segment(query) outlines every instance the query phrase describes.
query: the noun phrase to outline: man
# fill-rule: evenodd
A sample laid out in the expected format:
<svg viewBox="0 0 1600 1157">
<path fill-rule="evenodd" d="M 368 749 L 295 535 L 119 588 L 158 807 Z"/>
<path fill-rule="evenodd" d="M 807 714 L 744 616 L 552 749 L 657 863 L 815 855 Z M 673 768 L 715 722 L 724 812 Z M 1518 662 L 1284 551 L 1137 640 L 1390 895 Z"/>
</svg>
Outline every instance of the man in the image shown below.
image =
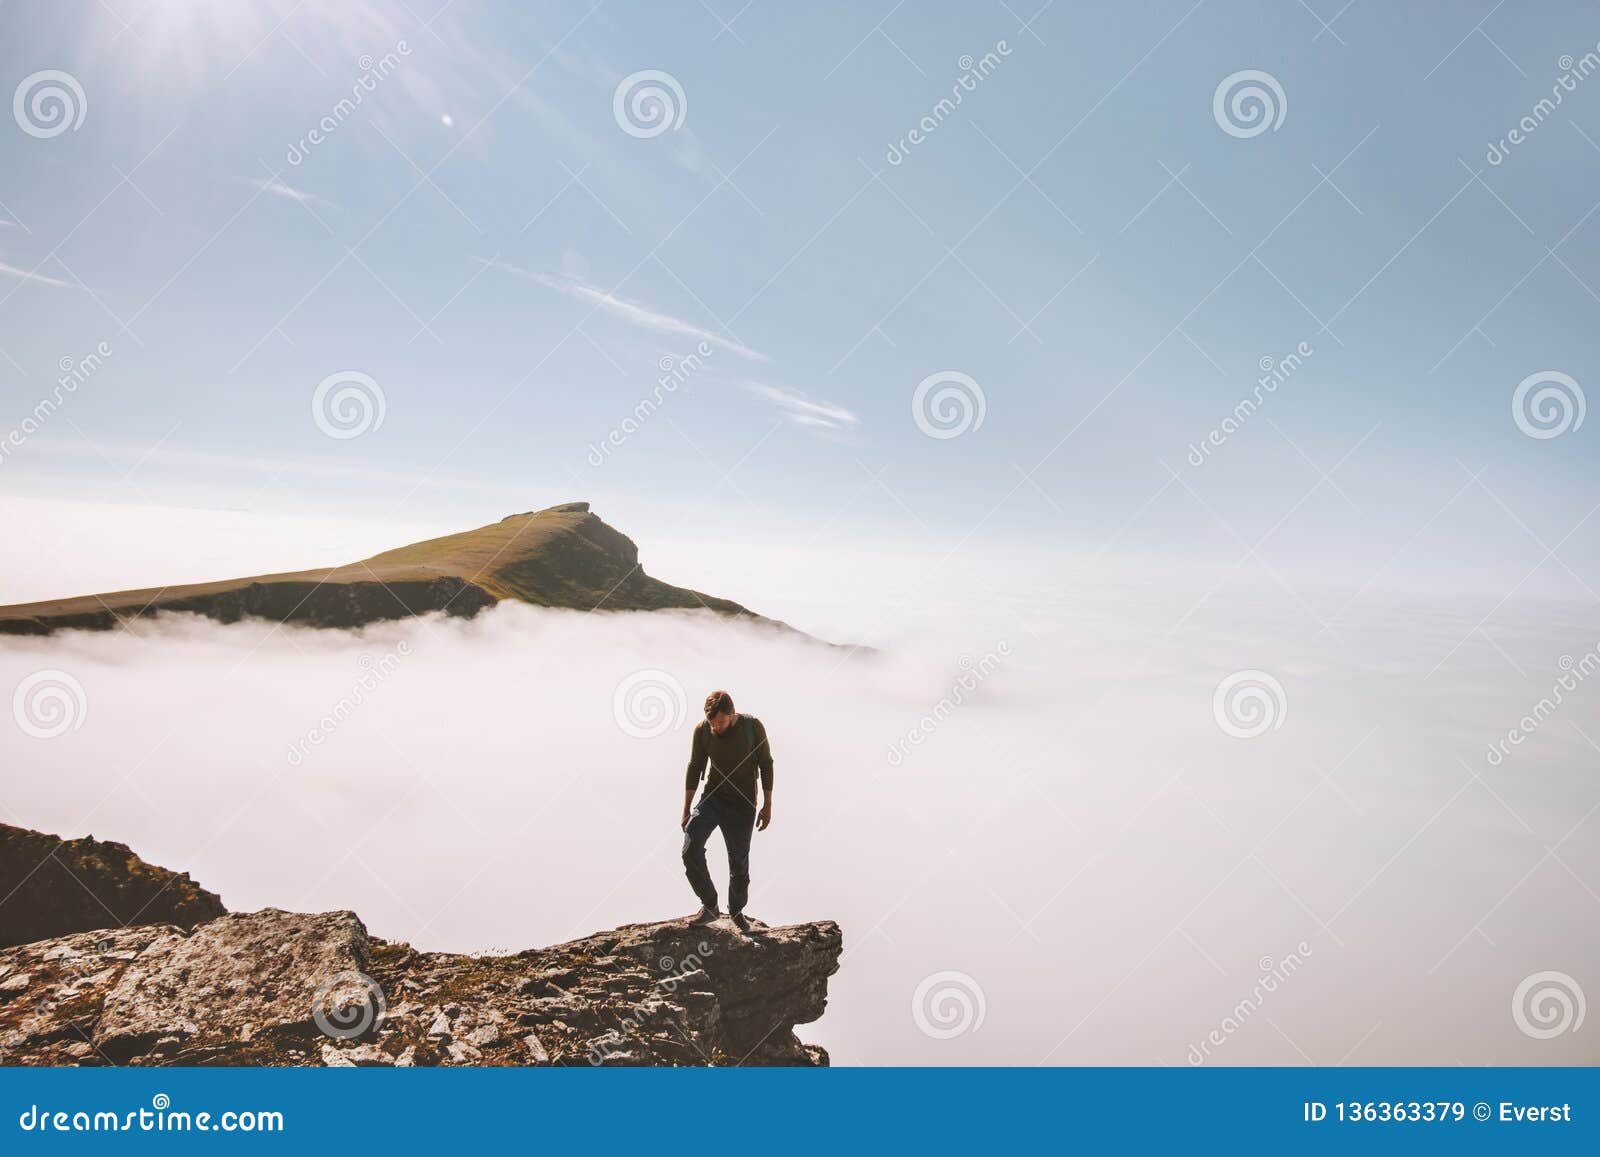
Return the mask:
<svg viewBox="0 0 1600 1157">
<path fill-rule="evenodd" d="M 706 697 L 704 708 L 706 719 L 695 727 L 685 782 L 685 793 L 680 826 L 685 835 L 681 853 L 688 879 L 702 905 L 693 918 L 694 923 L 708 923 L 718 918 L 718 896 L 706 865 L 705 846 L 713 830 L 721 828 L 729 863 L 729 910 L 732 921 L 744 933 L 751 927 L 744 913 L 749 883 L 749 853 L 753 830 L 765 830 L 771 822 L 774 766 L 764 726 L 753 716 L 736 712 L 731 695 L 719 689 Z M 698 804 L 691 809 L 695 790 L 709 763 L 709 774 Z M 763 798 L 758 812 L 756 787 L 758 774 Z"/>
</svg>

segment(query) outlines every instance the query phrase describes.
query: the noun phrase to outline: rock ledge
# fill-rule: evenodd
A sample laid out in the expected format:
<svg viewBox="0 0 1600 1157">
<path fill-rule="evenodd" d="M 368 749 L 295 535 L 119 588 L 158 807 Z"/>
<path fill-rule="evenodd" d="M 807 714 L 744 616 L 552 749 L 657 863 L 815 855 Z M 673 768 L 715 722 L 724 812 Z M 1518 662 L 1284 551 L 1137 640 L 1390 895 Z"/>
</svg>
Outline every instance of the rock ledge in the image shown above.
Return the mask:
<svg viewBox="0 0 1600 1157">
<path fill-rule="evenodd" d="M 706 927 L 683 920 L 629 925 L 556 946 L 495 957 L 423 952 L 372 937 L 354 912 L 292 913 L 274 909 L 223 915 L 220 900 L 183 877 L 146 865 L 121 845 L 57 839 L 13 828 L 0 831 L 0 845 L 50 856 L 52 846 L 90 845 L 105 870 L 98 883 L 114 898 L 132 894 L 137 902 L 121 927 L 93 928 L 93 915 L 79 909 L 57 916 L 54 934 L 0 950 L 0 1064 L 91 1065 L 827 1065 L 826 1051 L 800 1043 L 793 1027 L 819 1019 L 825 1010 L 828 978 L 838 970 L 843 941 L 838 924 L 826 921 L 740 932 L 724 919 Z M 49 859 L 0 879 L 9 896 L 5 914 L 50 912 L 59 881 L 43 870 Z M 8 936 L 38 930 L 7 919 Z M 159 910 L 161 923 L 133 922 Z"/>
</svg>

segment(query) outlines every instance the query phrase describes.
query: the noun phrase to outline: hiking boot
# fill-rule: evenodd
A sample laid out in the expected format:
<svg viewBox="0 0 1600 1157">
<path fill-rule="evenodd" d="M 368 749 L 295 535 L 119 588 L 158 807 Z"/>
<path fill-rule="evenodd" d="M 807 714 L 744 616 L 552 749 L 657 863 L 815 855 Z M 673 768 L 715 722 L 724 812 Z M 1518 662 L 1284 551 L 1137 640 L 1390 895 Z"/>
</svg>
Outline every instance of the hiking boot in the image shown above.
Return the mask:
<svg viewBox="0 0 1600 1157">
<path fill-rule="evenodd" d="M 720 914 L 716 909 L 702 905 L 700 909 L 690 918 L 690 923 L 697 925 L 708 925 L 718 919 Z"/>
<path fill-rule="evenodd" d="M 751 930 L 751 920 L 742 912 L 730 913 L 731 922 L 742 932 L 748 934 Z"/>
</svg>

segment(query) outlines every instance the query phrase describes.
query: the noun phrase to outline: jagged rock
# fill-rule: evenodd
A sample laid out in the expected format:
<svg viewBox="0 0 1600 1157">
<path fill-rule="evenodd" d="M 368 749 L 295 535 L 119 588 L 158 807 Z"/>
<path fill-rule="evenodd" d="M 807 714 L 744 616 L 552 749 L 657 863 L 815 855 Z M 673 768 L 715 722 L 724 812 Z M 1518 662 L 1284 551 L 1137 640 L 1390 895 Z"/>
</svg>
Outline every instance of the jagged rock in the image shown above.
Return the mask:
<svg viewBox="0 0 1600 1157">
<path fill-rule="evenodd" d="M 264 1034 L 292 1032 L 307 1037 L 318 1031 L 315 1016 L 342 1026 L 341 1009 L 349 1005 L 338 998 L 335 990 L 366 969 L 368 940 L 365 928 L 352 912 L 300 915 L 269 909 L 255 913 L 226 916 L 199 927 L 191 936 L 160 939 L 130 963 L 107 995 L 94 1038 L 96 1046 L 112 1059 L 134 1057 L 159 1038 L 171 1035 L 200 1047 L 257 1042 Z"/>
<path fill-rule="evenodd" d="M 371 1043 L 348 1046 L 341 1048 L 331 1043 L 325 1043 L 320 1048 L 320 1055 L 324 1065 L 328 1067 L 391 1067 L 397 1064 L 396 1058 Z"/>
<path fill-rule="evenodd" d="M 570 996 L 558 998 L 537 998 L 524 1002 L 522 1006 L 521 1023 L 530 1024 L 556 1019 L 566 1016 L 583 1016 L 587 1010 L 587 1002 Z"/>
<path fill-rule="evenodd" d="M 756 922 L 746 935 L 724 922 L 702 927 L 683 920 L 631 925 L 560 945 L 501 957 L 427 953 L 372 938 L 353 912 L 302 914 L 273 910 L 203 918 L 221 903 L 183 878 L 163 873 L 184 922 L 86 930 L 0 948 L 0 1050 L 6 1062 L 34 1065 L 116 1064 L 387 1065 L 826 1065 L 827 1053 L 799 1042 L 792 1028 L 823 1015 L 828 977 L 837 970 L 842 945 L 839 927 L 829 921 L 772 929 Z M 82 840 L 107 878 L 108 895 L 137 896 L 156 872 L 123 846 Z"/>
<path fill-rule="evenodd" d="M 37 1063 L 94 1064 L 105 1061 L 93 1048 L 92 1035 L 99 1018 L 104 995 L 134 956 L 156 941 L 176 937 L 176 930 L 151 927 L 132 928 L 86 933 L 27 944 L 0 952 L 7 987 L 0 995 L 0 1049 L 12 1064 L 38 1058 Z"/>
<path fill-rule="evenodd" d="M 177 873 L 143 862 L 126 845 L 87 838 L 69 840 L 0 823 L 0 948 L 112 926 L 174 924 L 186 929 L 226 913 L 220 897 L 200 887 L 184 873 Z"/>
<path fill-rule="evenodd" d="M 578 941 L 501 958 L 419 953 L 405 945 L 373 940 L 353 913 L 297 914 L 271 910 L 223 917 L 186 934 L 177 927 L 139 927 L 81 934 L 0 950 L 0 1047 L 14 1063 L 39 1064 L 620 1065 L 827 1064 L 825 1051 L 799 1043 L 792 1028 L 821 1016 L 842 946 L 838 926 L 828 921 L 773 929 L 756 924 L 748 937 L 720 924 L 704 928 L 681 921 L 628 926 Z M 416 993 L 394 1015 L 379 1017 L 374 1003 L 354 1023 L 337 1015 L 341 993 L 379 1003 L 388 992 Z M 559 976 L 565 996 L 538 996 L 553 976 Z"/>
</svg>

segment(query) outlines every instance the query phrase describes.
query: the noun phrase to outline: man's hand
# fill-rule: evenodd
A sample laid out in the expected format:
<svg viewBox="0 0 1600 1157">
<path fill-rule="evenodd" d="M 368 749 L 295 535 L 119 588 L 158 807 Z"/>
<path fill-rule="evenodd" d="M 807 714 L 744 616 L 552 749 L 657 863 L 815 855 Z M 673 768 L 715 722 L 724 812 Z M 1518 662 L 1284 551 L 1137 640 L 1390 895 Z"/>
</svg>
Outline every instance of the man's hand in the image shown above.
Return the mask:
<svg viewBox="0 0 1600 1157">
<path fill-rule="evenodd" d="M 772 802 L 769 796 L 764 802 L 757 816 L 756 827 L 758 831 L 763 831 L 767 829 L 771 823 L 772 813 Z"/>
<path fill-rule="evenodd" d="M 686 804 L 682 812 L 680 820 L 680 830 L 686 831 L 690 818 L 690 809 Z"/>
</svg>

